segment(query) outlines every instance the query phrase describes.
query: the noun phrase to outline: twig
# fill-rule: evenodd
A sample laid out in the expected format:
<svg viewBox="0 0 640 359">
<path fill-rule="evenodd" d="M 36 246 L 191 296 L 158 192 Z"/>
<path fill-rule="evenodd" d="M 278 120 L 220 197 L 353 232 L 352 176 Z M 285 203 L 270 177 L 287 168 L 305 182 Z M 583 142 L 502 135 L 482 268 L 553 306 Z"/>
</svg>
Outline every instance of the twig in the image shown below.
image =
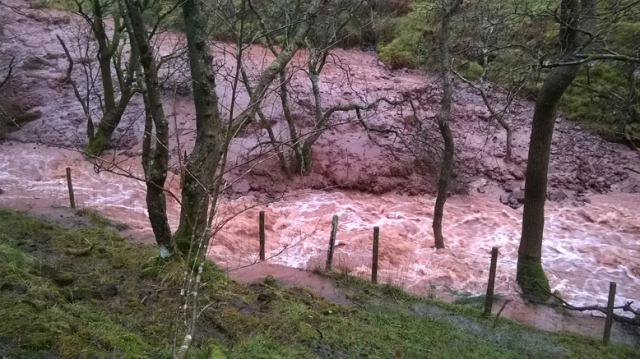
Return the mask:
<svg viewBox="0 0 640 359">
<path fill-rule="evenodd" d="M 513 301 L 513 299 L 506 299 L 505 301 L 496 315 L 495 319 L 494 320 L 494 328 L 502 312 L 505 308 L 507 304 Z"/>
<path fill-rule="evenodd" d="M 0 83 L 0 87 L 1 89 L 10 78 L 12 73 L 14 60 L 15 60 L 15 56 L 12 56 L 10 62 L 8 66 L 8 72 L 6 76 L 2 82 Z"/>
</svg>

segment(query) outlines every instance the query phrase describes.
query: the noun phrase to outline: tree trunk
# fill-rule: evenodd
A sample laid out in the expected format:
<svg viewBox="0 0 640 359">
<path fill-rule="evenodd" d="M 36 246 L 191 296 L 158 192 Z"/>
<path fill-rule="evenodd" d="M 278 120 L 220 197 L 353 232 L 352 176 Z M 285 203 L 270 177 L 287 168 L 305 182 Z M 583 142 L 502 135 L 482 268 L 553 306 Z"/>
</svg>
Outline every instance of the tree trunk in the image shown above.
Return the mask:
<svg viewBox="0 0 640 359">
<path fill-rule="evenodd" d="M 577 75 L 580 66 L 557 67 L 546 79 L 539 93 L 535 107 L 527 162 L 525 196 L 523 219 L 522 234 L 519 250 L 517 274 L 517 279 L 525 295 L 531 299 L 546 300 L 550 291 L 549 285 L 541 264 L 541 253 L 544 224 L 544 207 L 546 199 L 547 178 L 550 150 L 555 121 L 557 104 L 566 89 Z"/>
<path fill-rule="evenodd" d="M 93 134 L 88 131 L 89 137 L 89 141 L 85 150 L 91 155 L 95 156 L 99 156 L 109 147 L 110 141 L 116 128 L 119 124 L 133 94 L 123 92 L 117 105 L 113 108 L 107 109 L 105 105 L 105 111 L 102 118 L 98 124 L 96 130 Z"/>
<path fill-rule="evenodd" d="M 209 200 L 209 196 L 221 158 L 224 141 L 224 136 L 218 108 L 218 98 L 216 92 L 215 75 L 212 62 L 213 58 L 207 40 L 207 19 L 203 3 L 196 0 L 187 0 L 182 4 L 190 66 L 196 115 L 196 140 L 193 151 L 187 161 L 182 186 L 182 203 L 179 227 L 174 236 L 179 249 L 182 253 L 187 253 L 193 240 L 200 239 L 205 233 Z"/>
<path fill-rule="evenodd" d="M 157 242 L 160 247 L 160 257 L 167 257 L 173 255 L 176 251 L 176 245 L 172 236 L 166 213 L 166 198 L 164 190 L 168 167 L 169 149 L 169 135 L 168 124 L 163 109 L 159 87 L 158 72 L 142 17 L 138 2 L 134 0 L 126 1 L 128 19 L 125 14 L 125 20 L 131 28 L 131 45 L 132 51 L 131 56 L 139 55 L 141 64 L 144 70 L 144 84 L 141 84 L 145 106 L 145 132 L 143 142 L 143 166 L 145 174 L 147 192 L 146 201 L 150 222 Z M 151 132 L 154 124 L 156 141 L 152 154 L 150 144 Z"/>
<path fill-rule="evenodd" d="M 547 178 L 550 150 L 555 122 L 557 105 L 563 94 L 579 72 L 580 65 L 571 65 L 555 67 L 546 79 L 537 97 L 534 112 L 528 156 L 522 234 L 518 253 L 517 280 L 526 298 L 539 301 L 544 301 L 548 298 L 550 291 L 549 283 L 541 264 L 541 254 L 544 225 L 544 207 L 546 199 Z M 561 6 L 563 19 L 560 34 L 561 53 L 560 60 L 572 59 L 575 51 L 582 46 L 582 30 L 591 31 L 595 28 L 595 0 L 583 0 L 580 8 L 577 0 L 563 0 Z M 583 24 L 580 30 L 580 18 Z"/>
<path fill-rule="evenodd" d="M 114 86 L 112 75 L 111 61 L 120 43 L 120 19 L 118 15 L 114 14 L 115 27 L 113 36 L 110 42 L 107 35 L 104 23 L 103 3 L 102 5 L 99 0 L 92 0 L 91 4 L 93 16 L 93 22 L 87 18 L 98 44 L 98 60 L 102 84 L 104 105 L 103 110 L 103 116 L 96 129 L 95 134 L 91 129 L 92 125 L 88 127 L 88 134 L 89 140 L 85 149 L 90 155 L 97 156 L 101 155 L 103 151 L 108 148 L 112 136 L 119 123 L 132 95 L 129 87 L 131 84 L 120 89 L 121 93 L 120 99 L 116 103 Z"/>
<path fill-rule="evenodd" d="M 247 109 L 239 116 L 241 128 L 251 122 L 256 113 L 270 86 L 276 78 L 286 67 L 300 48 L 304 46 L 304 41 L 308 33 L 315 18 L 316 13 L 323 4 L 324 6 L 324 1 L 316 0 L 312 0 L 306 12 L 295 33 L 282 50 L 263 72 L 250 97 Z"/>
<path fill-rule="evenodd" d="M 443 83 L 443 96 L 441 102 L 441 107 L 438 118 L 438 126 L 442 137 L 444 141 L 444 150 L 442 159 L 437 187 L 437 197 L 434 211 L 433 228 L 435 247 L 439 249 L 444 248 L 444 238 L 442 232 L 442 222 L 444 211 L 444 207 L 447 197 L 451 174 L 453 169 L 454 141 L 452 133 L 449 124 L 453 93 L 450 64 L 449 42 L 451 17 L 463 0 L 453 0 L 449 8 L 445 8 L 442 20 L 441 39 L 440 45 L 441 63 L 441 71 Z"/>
<path fill-rule="evenodd" d="M 259 117 L 264 128 L 266 128 L 273 150 L 275 151 L 280 163 L 281 167 L 286 174 L 287 178 L 291 179 L 292 177 L 291 169 L 286 159 L 283 149 L 283 144 L 278 142 L 272 127 L 262 110 L 258 107 L 257 113 L 258 117 Z M 242 80 L 249 95 L 252 96 L 253 92 L 248 77 L 244 68 L 241 68 L 241 72 Z M 286 116 L 288 110 L 287 106 L 284 110 Z M 237 46 L 242 46 L 241 44 Z"/>
</svg>

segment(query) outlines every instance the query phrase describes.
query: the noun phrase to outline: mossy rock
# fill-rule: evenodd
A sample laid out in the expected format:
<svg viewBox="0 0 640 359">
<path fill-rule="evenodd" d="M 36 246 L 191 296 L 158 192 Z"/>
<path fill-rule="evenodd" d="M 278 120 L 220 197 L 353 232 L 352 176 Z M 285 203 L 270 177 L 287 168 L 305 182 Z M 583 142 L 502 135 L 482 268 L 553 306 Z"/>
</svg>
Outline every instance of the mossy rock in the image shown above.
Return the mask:
<svg viewBox="0 0 640 359">
<path fill-rule="evenodd" d="M 468 61 L 459 66 L 457 70 L 462 76 L 469 80 L 479 80 L 482 75 L 483 71 L 483 67 L 475 61 Z"/>
</svg>

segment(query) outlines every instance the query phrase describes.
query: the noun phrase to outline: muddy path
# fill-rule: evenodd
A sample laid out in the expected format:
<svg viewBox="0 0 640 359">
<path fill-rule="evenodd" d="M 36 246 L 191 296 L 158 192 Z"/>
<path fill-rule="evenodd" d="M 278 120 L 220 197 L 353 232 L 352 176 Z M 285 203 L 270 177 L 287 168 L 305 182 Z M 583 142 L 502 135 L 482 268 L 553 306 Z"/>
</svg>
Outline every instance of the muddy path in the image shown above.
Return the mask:
<svg viewBox="0 0 640 359">
<path fill-rule="evenodd" d="M 248 155 L 267 134 L 258 126 L 237 137 L 231 146 L 230 165 L 254 158 L 250 166 L 239 166 L 227 174 L 227 185 L 219 213 L 236 217 L 216 236 L 209 257 L 230 268 L 244 266 L 257 258 L 258 212 L 264 209 L 267 219 L 267 251 L 271 264 L 302 269 L 313 269 L 324 261 L 332 214 L 340 215 L 336 260 L 340 269 L 365 278 L 370 275 L 372 226 L 381 227 L 380 277 L 418 294 L 450 299 L 484 292 L 492 246 L 500 247 L 497 293 L 515 301 L 507 306 L 505 314 L 550 329 L 559 329 L 557 317 L 532 310 L 519 299 L 515 271 L 522 212 L 520 201 L 533 105 L 524 99 L 516 102 L 507 116 L 514 129 L 514 162 L 504 163 L 505 133 L 490 119 L 480 97 L 465 85 L 455 85 L 453 124 L 458 149 L 459 179 L 445 209 L 444 229 L 447 249 L 435 251 L 432 244 L 433 186 L 435 173 L 418 168 L 393 136 L 373 134 L 378 146 L 352 116 L 336 117 L 336 125 L 321 136 L 314 150 L 313 174 L 288 181 L 272 156 Z M 70 87 L 61 80 L 68 66 L 55 35 L 71 43 L 81 24 L 74 15 L 61 11 L 32 8 L 21 0 L 5 1 L 20 8 L 19 13 L 0 7 L 0 20 L 3 25 L 1 50 L 15 55 L 19 65 L 10 83 L 0 93 L 43 115 L 10 134 L 0 145 L 0 205 L 25 210 L 67 206 L 65 167 L 72 167 L 77 202 L 129 225 L 132 238 L 152 242 L 144 201 L 144 184 L 132 178 L 103 171 L 97 173 L 74 148 L 82 147 L 86 130 L 84 117 Z M 553 289 L 561 291 L 564 298 L 577 305 L 605 303 L 609 281 L 618 282 L 617 305 L 640 297 L 640 175 L 627 169 L 640 171 L 640 156 L 624 146 L 603 141 L 559 117 L 552 150 L 543 259 Z M 354 101 L 364 103 L 383 96 L 393 97 L 425 87 L 433 93 L 417 110 L 426 124 L 434 119 L 438 109 L 437 78 L 425 73 L 388 69 L 371 53 L 336 49 L 334 62 L 321 77 L 321 90 L 327 106 Z M 165 93 L 165 112 L 170 115 L 173 172 L 169 176 L 167 189 L 179 195 L 178 154 L 193 145 L 194 111 L 188 92 L 171 94 L 185 79 L 178 77 Z M 141 100 L 135 97 L 114 140 L 114 149 L 102 157 L 130 175 L 140 176 Z M 221 69 L 218 89 L 224 113 L 230 107 L 228 74 L 234 72 L 229 44 L 214 44 L 216 59 Z M 366 118 L 370 125 L 405 128 L 407 109 L 380 106 Z M 300 72 L 292 71 L 296 98 L 295 112 L 304 120 L 309 117 L 310 90 Z M 271 59 L 267 49 L 255 45 L 247 50 L 245 60 L 254 75 Z M 280 137 L 287 138 L 282 116 L 276 100 L 270 96 L 266 112 Z M 163 52 L 181 46 L 181 35 L 166 32 L 158 45 Z M 176 227 L 180 207 L 173 199 L 168 202 L 171 226 Z M 504 101 L 504 93 L 492 88 L 491 99 Z M 240 110 L 248 98 L 241 91 L 236 104 Z M 299 69 L 305 55 L 302 51 L 293 64 Z M 73 74 L 80 84 L 82 73 Z"/>
</svg>

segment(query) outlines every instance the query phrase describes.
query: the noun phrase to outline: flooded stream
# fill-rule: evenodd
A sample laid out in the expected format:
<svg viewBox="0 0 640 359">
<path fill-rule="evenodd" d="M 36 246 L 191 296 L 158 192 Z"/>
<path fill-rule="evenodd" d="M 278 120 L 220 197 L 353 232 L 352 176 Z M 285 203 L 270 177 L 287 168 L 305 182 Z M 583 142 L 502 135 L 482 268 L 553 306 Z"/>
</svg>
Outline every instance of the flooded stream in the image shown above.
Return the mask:
<svg viewBox="0 0 640 359">
<path fill-rule="evenodd" d="M 325 261 L 332 216 L 337 213 L 339 220 L 334 267 L 365 278 L 370 276 L 373 226 L 380 226 L 380 278 L 419 294 L 429 294 L 432 285 L 479 294 L 485 291 L 491 247 L 497 246 L 500 250 L 496 292 L 511 296 L 519 290 L 514 280 L 522 212 L 503 205 L 494 196 L 477 194 L 450 198 L 445 209 L 444 230 L 447 249 L 435 251 L 431 229 L 434 200 L 432 196 L 375 195 L 346 191 L 301 191 L 288 194 L 278 201 L 246 210 L 229 222 L 212 243 L 209 256 L 221 265 L 232 268 L 254 262 L 258 255 L 258 211 L 266 211 L 267 256 L 271 263 L 305 269 L 321 268 Z M 639 212 L 640 194 L 590 195 L 591 204 L 581 206 L 571 202 L 547 203 L 543 262 L 553 288 L 559 290 L 564 298 L 577 305 L 605 303 L 608 281 L 615 281 L 618 285 L 617 303 L 640 298 L 640 217 Z M 68 206 L 65 169 L 71 166 L 76 199 L 80 206 L 97 209 L 106 216 L 129 224 L 134 237 L 152 241 L 144 203 L 144 185 L 136 180 L 107 173 L 98 173 L 76 153 L 32 144 L 3 144 L 0 151 L 0 182 L 4 193 L 0 198 L 0 205 L 26 210 L 32 207 Z M 253 195 L 224 201 L 221 207 L 221 216 L 257 202 Z M 176 227 L 179 211 L 177 204 L 170 201 L 169 215 L 172 226 Z M 169 180 L 177 193 L 179 183 Z"/>
</svg>

